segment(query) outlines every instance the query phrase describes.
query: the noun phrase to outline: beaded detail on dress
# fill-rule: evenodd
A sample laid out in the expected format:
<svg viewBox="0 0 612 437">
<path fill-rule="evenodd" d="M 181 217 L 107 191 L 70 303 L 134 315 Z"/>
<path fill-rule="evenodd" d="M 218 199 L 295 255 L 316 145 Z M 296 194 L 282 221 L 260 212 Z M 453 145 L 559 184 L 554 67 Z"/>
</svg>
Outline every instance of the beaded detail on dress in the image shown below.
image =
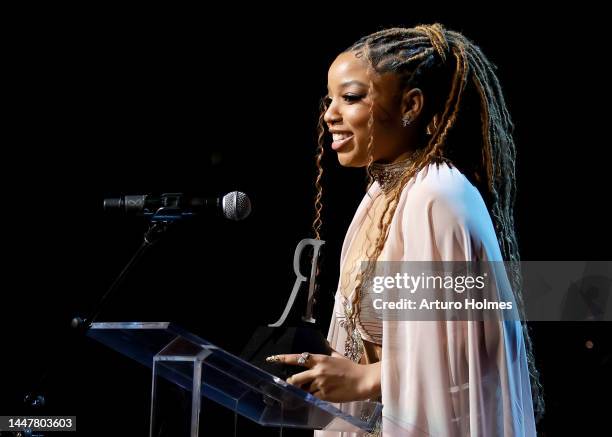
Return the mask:
<svg viewBox="0 0 612 437">
<path fill-rule="evenodd" d="M 347 334 L 345 345 L 344 355 L 354 362 L 359 362 L 364 352 L 364 346 L 360 331 L 356 328 L 356 319 L 353 313 L 353 306 L 351 302 L 345 301 L 342 305 L 344 312 L 344 319 L 340 321 L 340 325 L 346 330 Z"/>
</svg>

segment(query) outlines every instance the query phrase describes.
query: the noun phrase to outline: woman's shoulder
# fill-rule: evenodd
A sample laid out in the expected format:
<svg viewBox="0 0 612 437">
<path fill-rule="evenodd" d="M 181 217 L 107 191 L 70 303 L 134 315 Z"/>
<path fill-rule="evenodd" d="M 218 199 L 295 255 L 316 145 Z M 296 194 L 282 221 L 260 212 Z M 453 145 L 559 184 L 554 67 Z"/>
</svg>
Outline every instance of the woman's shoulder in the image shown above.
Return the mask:
<svg viewBox="0 0 612 437">
<path fill-rule="evenodd" d="M 465 175 L 456 168 L 444 163 L 430 163 L 418 172 L 412 182 L 407 185 L 403 194 L 405 204 L 412 210 L 416 208 L 425 208 L 430 209 L 435 208 L 447 210 L 459 215 L 466 215 L 472 210 L 484 207 L 484 203 L 480 194 L 475 186 L 469 181 Z"/>
<path fill-rule="evenodd" d="M 460 170 L 445 164 L 430 164 L 417 173 L 411 185 L 406 187 L 402 195 L 403 199 L 398 221 L 402 234 L 411 235 L 406 241 L 410 248 L 405 250 L 407 259 L 432 259 L 434 249 L 439 251 L 438 258 L 445 260 L 470 260 L 477 256 L 480 259 L 501 259 L 496 236 L 489 212 L 479 191 Z"/>
</svg>

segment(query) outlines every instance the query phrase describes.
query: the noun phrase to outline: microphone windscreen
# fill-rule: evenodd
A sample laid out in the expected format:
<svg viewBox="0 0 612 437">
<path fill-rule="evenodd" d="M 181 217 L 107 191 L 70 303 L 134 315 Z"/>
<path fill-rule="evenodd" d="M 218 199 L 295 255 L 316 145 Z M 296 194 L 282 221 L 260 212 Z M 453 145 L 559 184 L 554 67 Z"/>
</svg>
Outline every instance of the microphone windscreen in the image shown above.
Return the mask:
<svg viewBox="0 0 612 437">
<path fill-rule="evenodd" d="M 225 195 L 222 200 L 222 205 L 223 215 L 230 220 L 239 221 L 248 217 L 251 211 L 251 204 L 250 200 L 246 194 L 238 191 L 234 191 Z"/>
</svg>

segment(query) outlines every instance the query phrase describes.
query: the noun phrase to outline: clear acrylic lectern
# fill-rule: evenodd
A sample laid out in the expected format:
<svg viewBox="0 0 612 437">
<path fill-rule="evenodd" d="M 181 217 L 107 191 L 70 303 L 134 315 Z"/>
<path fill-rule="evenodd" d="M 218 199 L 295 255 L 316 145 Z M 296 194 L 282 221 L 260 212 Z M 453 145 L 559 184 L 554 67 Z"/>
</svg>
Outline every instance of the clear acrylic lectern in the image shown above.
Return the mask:
<svg viewBox="0 0 612 437">
<path fill-rule="evenodd" d="M 280 434 L 284 428 L 295 428 L 360 432 L 373 430 L 382 412 L 382 404 L 371 401 L 362 401 L 338 404 L 323 401 L 275 376 L 260 369 L 201 338 L 167 322 L 123 322 L 119 323 L 93 323 L 88 332 L 89 336 L 111 348 L 147 366 L 152 368 L 150 435 L 155 435 L 157 410 L 158 378 L 162 377 L 184 390 L 192 391 L 190 431 L 191 437 L 198 436 L 201 395 L 263 426 L 279 427 Z"/>
</svg>

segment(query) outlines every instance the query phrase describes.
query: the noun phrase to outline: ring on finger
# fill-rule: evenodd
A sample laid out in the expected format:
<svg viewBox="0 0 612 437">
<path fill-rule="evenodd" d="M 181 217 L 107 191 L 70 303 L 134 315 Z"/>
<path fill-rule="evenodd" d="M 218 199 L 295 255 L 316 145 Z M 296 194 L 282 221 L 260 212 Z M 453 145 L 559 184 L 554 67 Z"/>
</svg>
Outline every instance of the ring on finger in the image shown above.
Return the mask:
<svg viewBox="0 0 612 437">
<path fill-rule="evenodd" d="M 308 352 L 303 352 L 298 358 L 297 362 L 299 363 L 297 364 L 304 366 L 308 361 L 310 357 L 310 353 Z"/>
</svg>

